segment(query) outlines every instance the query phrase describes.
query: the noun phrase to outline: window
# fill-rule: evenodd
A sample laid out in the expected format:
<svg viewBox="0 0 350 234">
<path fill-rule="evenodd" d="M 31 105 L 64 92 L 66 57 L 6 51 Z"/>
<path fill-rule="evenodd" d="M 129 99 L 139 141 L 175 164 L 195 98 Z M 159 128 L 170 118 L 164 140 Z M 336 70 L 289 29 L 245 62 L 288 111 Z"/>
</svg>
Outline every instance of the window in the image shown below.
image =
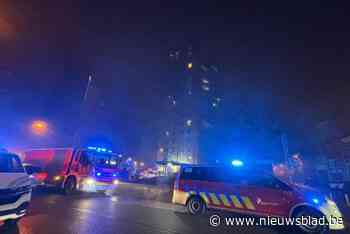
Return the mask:
<svg viewBox="0 0 350 234">
<path fill-rule="evenodd" d="M 248 186 L 260 187 L 267 188 L 276 189 L 289 190 L 289 188 L 287 185 L 280 181 L 276 178 L 272 176 L 265 176 L 261 175 L 263 176 L 257 176 L 247 177 L 246 182 Z"/>
<path fill-rule="evenodd" d="M 24 172 L 24 169 L 18 156 L 13 154 L 0 154 L 0 173 L 19 173 Z"/>
<path fill-rule="evenodd" d="M 208 181 L 215 182 L 231 182 L 232 178 L 231 179 L 232 173 L 230 170 L 223 167 L 185 167 L 182 173 L 181 179 L 196 180 Z"/>
<path fill-rule="evenodd" d="M 206 170 L 207 172 L 206 168 L 202 167 L 187 167 L 189 168 L 184 168 L 181 178 L 181 179 L 194 180 L 206 180 L 207 175 Z"/>
<path fill-rule="evenodd" d="M 217 167 L 209 167 L 208 170 L 208 179 L 209 181 L 218 182 L 226 182 L 230 183 L 232 180 L 232 170 L 229 169 L 231 168 Z"/>
<path fill-rule="evenodd" d="M 102 153 L 91 151 L 84 151 L 83 153 L 82 151 L 81 157 L 86 163 L 87 164 L 92 164 L 95 166 L 106 168 L 117 168 L 120 162 L 120 159 L 115 155 L 114 154 Z"/>
</svg>

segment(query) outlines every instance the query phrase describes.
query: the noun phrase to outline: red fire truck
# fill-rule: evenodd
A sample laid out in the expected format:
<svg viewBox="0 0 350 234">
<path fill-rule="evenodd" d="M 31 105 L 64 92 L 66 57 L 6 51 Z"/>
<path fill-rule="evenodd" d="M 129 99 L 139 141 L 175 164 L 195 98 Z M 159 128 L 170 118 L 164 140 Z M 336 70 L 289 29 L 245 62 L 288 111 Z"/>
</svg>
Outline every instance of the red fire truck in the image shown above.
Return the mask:
<svg viewBox="0 0 350 234">
<path fill-rule="evenodd" d="M 20 154 L 24 163 L 30 164 L 40 167 L 45 175 L 43 182 L 44 186 L 54 186 L 62 189 L 67 194 L 71 194 L 78 190 L 88 192 L 106 192 L 115 189 L 118 183 L 118 167 L 120 159 L 117 155 L 103 148 L 94 147 L 90 147 L 85 149 L 63 148 L 55 148 L 37 149 L 23 150 Z"/>
</svg>

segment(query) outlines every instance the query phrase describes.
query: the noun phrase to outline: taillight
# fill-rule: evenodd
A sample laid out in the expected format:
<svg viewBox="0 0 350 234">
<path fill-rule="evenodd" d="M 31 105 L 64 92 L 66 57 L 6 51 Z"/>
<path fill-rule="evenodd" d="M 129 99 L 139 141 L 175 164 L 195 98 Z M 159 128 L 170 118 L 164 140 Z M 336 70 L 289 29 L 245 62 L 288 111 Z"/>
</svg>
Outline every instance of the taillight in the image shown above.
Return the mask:
<svg viewBox="0 0 350 234">
<path fill-rule="evenodd" d="M 48 176 L 49 175 L 45 172 L 40 172 L 42 173 L 36 173 L 34 176 L 37 181 L 43 182 Z"/>
</svg>

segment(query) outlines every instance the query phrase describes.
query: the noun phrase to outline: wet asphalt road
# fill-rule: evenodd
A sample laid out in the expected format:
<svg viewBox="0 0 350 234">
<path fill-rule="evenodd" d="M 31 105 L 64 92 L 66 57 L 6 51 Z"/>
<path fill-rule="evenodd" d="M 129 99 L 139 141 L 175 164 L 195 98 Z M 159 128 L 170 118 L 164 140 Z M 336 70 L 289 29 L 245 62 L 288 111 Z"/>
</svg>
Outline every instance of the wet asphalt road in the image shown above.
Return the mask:
<svg viewBox="0 0 350 234">
<path fill-rule="evenodd" d="M 163 202 L 135 200 L 118 197 L 108 197 L 101 195 L 77 195 L 69 197 L 55 193 L 41 192 L 34 195 L 28 215 L 19 222 L 18 226 L 10 230 L 0 229 L 0 233 L 13 234 L 124 234 L 148 234 L 146 233 L 155 234 L 173 234 L 177 233 L 186 234 L 219 233 L 285 233 L 293 233 L 292 230 L 256 227 L 232 227 L 218 228 L 210 227 L 209 222 L 209 217 L 212 213 L 199 217 L 194 217 L 187 214 L 182 207 Z"/>
</svg>

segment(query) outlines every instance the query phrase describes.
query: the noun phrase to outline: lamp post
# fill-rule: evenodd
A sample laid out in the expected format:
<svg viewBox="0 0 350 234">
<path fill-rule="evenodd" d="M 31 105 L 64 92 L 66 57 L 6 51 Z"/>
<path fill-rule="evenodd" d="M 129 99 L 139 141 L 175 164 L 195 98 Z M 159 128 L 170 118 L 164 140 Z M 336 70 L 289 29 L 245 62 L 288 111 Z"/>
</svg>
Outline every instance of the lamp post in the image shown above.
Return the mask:
<svg viewBox="0 0 350 234">
<path fill-rule="evenodd" d="M 85 89 L 83 98 L 79 114 L 78 122 L 79 120 L 78 126 L 76 132 L 74 136 L 74 145 L 78 147 L 80 147 L 81 141 L 80 137 L 81 123 L 84 107 L 84 103 L 87 101 L 88 95 L 90 88 L 92 80 L 92 76 L 90 75 L 89 75 L 87 84 Z"/>
</svg>

